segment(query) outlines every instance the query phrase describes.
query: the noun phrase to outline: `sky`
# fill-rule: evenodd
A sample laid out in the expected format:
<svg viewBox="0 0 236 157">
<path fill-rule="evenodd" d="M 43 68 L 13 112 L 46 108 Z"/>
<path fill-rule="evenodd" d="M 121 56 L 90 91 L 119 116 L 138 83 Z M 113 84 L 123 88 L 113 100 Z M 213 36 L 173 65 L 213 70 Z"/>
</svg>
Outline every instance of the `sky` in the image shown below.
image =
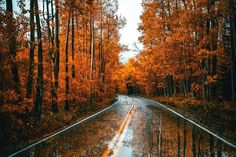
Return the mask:
<svg viewBox="0 0 236 157">
<path fill-rule="evenodd" d="M 131 50 L 127 52 L 123 52 L 121 56 L 121 62 L 127 62 L 128 59 L 133 57 L 139 53 L 134 51 L 135 47 L 133 45 L 135 42 L 141 50 L 142 46 L 139 42 L 138 44 L 138 38 L 140 35 L 139 31 L 137 30 L 140 22 L 140 16 L 142 12 L 141 0 L 118 0 L 119 4 L 119 7 L 118 14 L 121 15 L 126 18 L 127 23 L 124 28 L 120 30 L 121 40 L 120 38 L 120 43 L 123 44 L 127 45 L 130 50 L 131 48 Z"/>
</svg>

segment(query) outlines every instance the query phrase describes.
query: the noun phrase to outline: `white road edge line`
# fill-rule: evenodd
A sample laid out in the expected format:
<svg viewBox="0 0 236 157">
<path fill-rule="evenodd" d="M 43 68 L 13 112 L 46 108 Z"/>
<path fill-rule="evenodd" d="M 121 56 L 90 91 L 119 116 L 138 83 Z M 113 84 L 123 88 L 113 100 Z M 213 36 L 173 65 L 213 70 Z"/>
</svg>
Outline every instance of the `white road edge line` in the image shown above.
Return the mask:
<svg viewBox="0 0 236 157">
<path fill-rule="evenodd" d="M 145 99 L 159 105 L 160 106 L 175 114 L 189 122 L 200 128 L 213 136 L 227 144 L 235 149 L 236 149 L 236 145 L 230 142 L 222 137 L 221 137 L 213 132 L 204 127 L 189 119 L 177 112 L 173 110 L 158 102 L 153 100 L 149 99 L 139 96 L 136 96 L 141 98 L 144 99 Z"/>
<path fill-rule="evenodd" d="M 31 148 L 40 143 L 44 142 L 53 137 L 73 127 L 86 121 L 90 119 L 95 117 L 100 114 L 115 106 L 120 100 L 120 96 L 118 94 L 118 100 L 108 107 L 100 111 L 99 111 L 96 113 L 77 122 L 57 132 L 45 138 L 26 147 L 10 155 L 7 157 L 12 157 L 17 155 Z"/>
</svg>

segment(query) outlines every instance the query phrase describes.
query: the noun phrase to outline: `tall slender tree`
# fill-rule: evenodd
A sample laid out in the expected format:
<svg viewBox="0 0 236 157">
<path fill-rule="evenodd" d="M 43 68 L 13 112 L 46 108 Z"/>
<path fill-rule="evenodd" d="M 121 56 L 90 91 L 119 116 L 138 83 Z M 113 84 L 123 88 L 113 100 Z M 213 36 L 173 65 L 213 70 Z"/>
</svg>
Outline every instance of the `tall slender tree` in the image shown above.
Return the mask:
<svg viewBox="0 0 236 157">
<path fill-rule="evenodd" d="M 34 75 L 34 57 L 35 41 L 35 28 L 34 15 L 35 9 L 34 11 L 35 5 L 35 0 L 31 0 L 30 3 L 30 46 L 29 59 L 30 57 L 29 63 L 29 67 L 28 78 L 27 85 L 26 98 L 31 98 L 32 96 L 33 77 Z"/>
<path fill-rule="evenodd" d="M 58 91 L 59 85 L 58 81 L 59 75 L 59 69 L 60 65 L 59 67 L 60 59 L 60 48 L 59 31 L 59 4 L 58 0 L 55 0 L 55 38 L 56 48 L 55 52 L 54 69 L 54 86 L 55 90 L 54 90 L 55 92 L 53 96 L 54 96 L 53 99 L 54 100 L 52 106 L 52 111 L 54 112 L 58 112 Z"/>
<path fill-rule="evenodd" d="M 55 81 L 54 70 L 56 65 L 55 64 L 55 57 L 54 40 L 54 25 L 51 24 L 54 23 L 54 9 L 52 0 L 50 4 L 49 0 L 44 0 L 43 3 L 43 17 L 46 22 L 47 34 L 47 45 L 48 53 L 50 60 L 50 65 L 51 87 L 52 105 L 52 110 L 53 112 L 57 112 L 57 108 L 55 105 L 57 100 L 56 98 L 56 94 Z M 45 2 L 46 4 L 46 14 L 45 11 Z M 49 9 L 49 5 L 51 5 L 51 9 Z"/>
<path fill-rule="evenodd" d="M 71 11 L 69 11 L 68 21 L 67 23 L 66 36 L 66 40 L 65 47 L 66 45 L 65 52 L 65 62 L 66 60 L 65 66 L 66 78 L 65 76 L 66 88 L 65 86 L 66 92 L 65 107 L 64 107 L 66 111 L 69 111 L 69 65 L 68 61 L 69 55 L 68 51 L 69 47 L 69 42 L 70 26 L 70 21 Z"/>
<path fill-rule="evenodd" d="M 94 75 L 94 73 L 93 75 L 94 71 L 95 64 L 94 60 L 95 56 L 94 49 L 95 48 L 94 43 L 94 20 L 93 9 L 93 5 L 92 0 L 91 0 L 90 5 L 90 80 L 92 83 Z M 89 101 L 90 107 L 92 104 L 94 91 L 93 90 L 93 86 L 90 82 L 90 88 Z"/>
<path fill-rule="evenodd" d="M 13 15 L 13 5 L 12 0 L 6 0 L 6 13 L 9 21 L 7 22 L 8 32 L 9 33 L 8 38 L 8 47 L 10 59 L 11 65 L 11 69 L 12 77 L 14 85 L 15 90 L 18 95 L 19 99 L 20 97 L 20 85 L 19 72 L 17 63 L 16 58 L 16 30 L 15 21 Z"/>
<path fill-rule="evenodd" d="M 75 67 L 74 63 L 75 53 L 74 55 L 75 51 L 75 35 L 74 20 L 74 10 L 72 13 L 72 35 L 71 40 L 72 40 L 71 44 L 72 58 L 72 77 L 74 80 L 75 76 Z"/>
<path fill-rule="evenodd" d="M 40 116 L 41 114 L 42 103 L 43 93 L 43 87 L 44 89 L 43 83 L 44 85 L 43 76 L 43 57 L 42 40 L 42 36 L 40 20 L 38 4 L 38 0 L 35 0 L 35 4 L 36 18 L 37 31 L 38 49 L 38 72 L 37 79 L 36 92 L 35 107 L 34 109 L 36 116 Z"/>
<path fill-rule="evenodd" d="M 236 82 L 235 84 L 236 76 L 236 10 L 235 12 L 236 6 L 236 2 L 235 0 L 231 0 L 229 1 L 230 11 L 230 28 L 231 44 L 230 52 L 231 62 L 231 92 L 232 102 L 235 102 L 236 100 Z"/>
</svg>

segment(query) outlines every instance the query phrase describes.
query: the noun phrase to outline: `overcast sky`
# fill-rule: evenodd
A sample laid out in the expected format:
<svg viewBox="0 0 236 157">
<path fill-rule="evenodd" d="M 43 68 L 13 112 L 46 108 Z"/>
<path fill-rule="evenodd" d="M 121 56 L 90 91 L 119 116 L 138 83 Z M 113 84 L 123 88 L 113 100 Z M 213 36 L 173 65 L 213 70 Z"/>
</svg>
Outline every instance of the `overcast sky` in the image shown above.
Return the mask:
<svg viewBox="0 0 236 157">
<path fill-rule="evenodd" d="M 140 16 L 142 12 L 141 0 L 118 0 L 119 2 L 119 7 L 118 14 L 119 14 L 126 18 L 127 22 L 126 26 L 120 31 L 121 37 L 120 43 L 121 42 L 122 44 L 129 45 L 127 46 L 131 49 L 135 49 L 133 45 L 134 43 L 138 43 L 138 38 L 140 35 L 139 31 L 136 29 L 138 29 L 138 25 L 140 22 Z M 123 53 L 121 57 L 121 61 L 124 62 L 133 57 L 138 53 L 136 52 L 131 50 L 131 51 Z M 140 44 L 139 43 L 139 48 L 143 47 Z"/>
</svg>

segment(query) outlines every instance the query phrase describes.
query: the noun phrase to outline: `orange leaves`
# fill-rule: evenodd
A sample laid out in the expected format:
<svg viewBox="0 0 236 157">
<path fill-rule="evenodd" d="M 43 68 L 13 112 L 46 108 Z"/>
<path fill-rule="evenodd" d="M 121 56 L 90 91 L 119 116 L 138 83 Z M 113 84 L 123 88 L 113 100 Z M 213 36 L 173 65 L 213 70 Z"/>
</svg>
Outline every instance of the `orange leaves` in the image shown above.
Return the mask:
<svg viewBox="0 0 236 157">
<path fill-rule="evenodd" d="M 212 76 L 207 76 L 207 78 L 205 82 L 205 85 L 211 84 L 210 85 L 217 83 L 218 75 L 214 75 Z"/>
<path fill-rule="evenodd" d="M 71 114 L 65 114 L 64 117 L 63 117 L 66 122 L 71 122 L 71 121 L 73 117 Z"/>
<path fill-rule="evenodd" d="M 199 84 L 195 82 L 194 81 L 191 85 L 191 87 L 192 91 L 199 92 L 200 92 L 200 91 L 202 88 L 203 87 Z"/>
<path fill-rule="evenodd" d="M 25 114 L 31 112 L 32 112 L 33 108 L 33 105 L 32 104 L 30 105 L 26 103 L 24 103 L 20 105 L 6 104 L 2 105 L 0 108 L 0 112 L 9 113 L 16 113 Z"/>
<path fill-rule="evenodd" d="M 140 79 L 142 84 L 149 86 L 148 89 L 152 89 L 153 82 L 157 82 L 156 88 L 165 88 L 164 92 L 172 91 L 174 86 L 186 95 L 192 90 L 198 92 L 204 85 L 215 84 L 220 80 L 229 67 L 229 59 L 223 49 L 221 38 L 221 32 L 223 24 L 217 12 L 222 6 L 215 3 L 210 4 L 207 0 L 198 0 L 193 4 L 187 1 L 183 1 L 182 5 L 177 5 L 171 1 L 143 1 L 143 13 L 141 16 L 141 23 L 139 29 L 141 33 L 140 41 L 144 44 L 144 50 L 139 54 L 138 59 L 139 65 L 137 69 L 141 73 L 144 78 Z M 173 76 L 173 80 L 170 79 L 169 76 Z M 219 20 L 217 24 L 216 25 L 215 20 Z"/>
<path fill-rule="evenodd" d="M 5 92 L 1 91 L 0 92 L 0 97 L 1 103 L 4 103 L 2 105 L 6 103 L 9 103 L 9 101 L 16 102 L 18 98 L 18 96 L 16 92 L 14 91 L 16 90 L 12 90 L 11 89 L 4 91 Z"/>
<path fill-rule="evenodd" d="M 212 56 L 213 52 L 205 49 L 200 49 L 196 54 L 197 57 L 201 60 L 202 59 L 206 59 L 210 56 Z"/>
</svg>

